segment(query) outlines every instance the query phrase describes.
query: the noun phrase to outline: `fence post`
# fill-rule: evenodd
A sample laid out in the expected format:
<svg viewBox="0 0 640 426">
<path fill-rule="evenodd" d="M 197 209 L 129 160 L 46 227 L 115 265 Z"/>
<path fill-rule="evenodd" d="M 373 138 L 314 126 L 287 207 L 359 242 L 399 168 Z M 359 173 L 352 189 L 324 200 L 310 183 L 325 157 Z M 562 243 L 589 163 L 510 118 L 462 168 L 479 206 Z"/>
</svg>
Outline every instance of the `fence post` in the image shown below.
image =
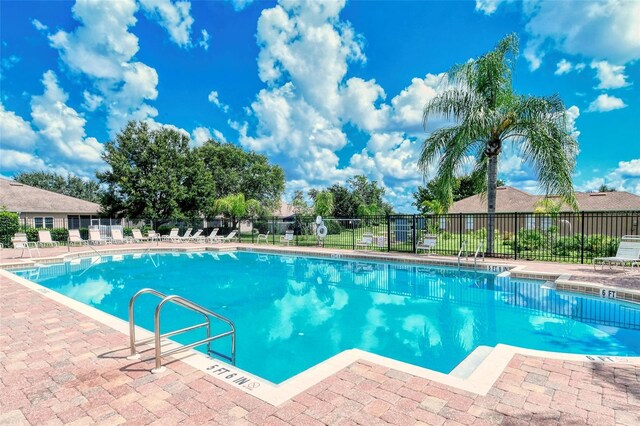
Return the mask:
<svg viewBox="0 0 640 426">
<path fill-rule="evenodd" d="M 514 260 L 517 260 L 518 246 L 518 241 L 517 237 L 518 233 L 518 215 L 516 211 L 514 214 Z"/>
<path fill-rule="evenodd" d="M 352 224 L 352 250 L 356 251 L 355 250 L 355 228 L 356 220 L 354 219 L 351 220 Z"/>
<path fill-rule="evenodd" d="M 460 250 L 462 248 L 463 238 L 463 214 L 461 213 L 459 213 L 459 246 L 458 250 Z"/>
<path fill-rule="evenodd" d="M 271 231 L 272 237 L 272 244 L 275 245 L 275 236 L 276 232 L 275 223 L 275 217 L 272 217 L 271 221 L 272 223 L 272 233 Z"/>
<path fill-rule="evenodd" d="M 412 252 L 415 253 L 416 253 L 416 237 L 417 233 L 416 228 L 416 216 L 415 213 L 412 217 Z"/>
<path fill-rule="evenodd" d="M 390 242 L 391 238 L 391 222 L 390 215 L 388 214 L 386 215 L 387 223 L 387 252 L 390 252 L 391 244 Z"/>
<path fill-rule="evenodd" d="M 585 223 L 585 213 L 583 210 L 581 213 L 581 264 L 584 264 L 584 243 Z"/>
</svg>

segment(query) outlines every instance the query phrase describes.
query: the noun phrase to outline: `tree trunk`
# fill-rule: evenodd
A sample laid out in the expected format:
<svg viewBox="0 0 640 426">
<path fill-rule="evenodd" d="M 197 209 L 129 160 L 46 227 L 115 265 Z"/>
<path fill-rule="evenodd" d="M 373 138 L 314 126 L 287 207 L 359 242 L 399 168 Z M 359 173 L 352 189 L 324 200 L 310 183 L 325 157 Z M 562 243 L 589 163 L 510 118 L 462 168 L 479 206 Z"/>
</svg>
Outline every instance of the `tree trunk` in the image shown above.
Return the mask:
<svg viewBox="0 0 640 426">
<path fill-rule="evenodd" d="M 497 188 L 497 179 L 498 157 L 500 150 L 500 140 L 496 141 L 491 141 L 488 145 L 486 152 L 488 157 L 487 186 L 487 202 L 488 206 L 487 227 L 487 235 L 486 254 L 490 256 L 494 253 L 495 216 Z"/>
</svg>

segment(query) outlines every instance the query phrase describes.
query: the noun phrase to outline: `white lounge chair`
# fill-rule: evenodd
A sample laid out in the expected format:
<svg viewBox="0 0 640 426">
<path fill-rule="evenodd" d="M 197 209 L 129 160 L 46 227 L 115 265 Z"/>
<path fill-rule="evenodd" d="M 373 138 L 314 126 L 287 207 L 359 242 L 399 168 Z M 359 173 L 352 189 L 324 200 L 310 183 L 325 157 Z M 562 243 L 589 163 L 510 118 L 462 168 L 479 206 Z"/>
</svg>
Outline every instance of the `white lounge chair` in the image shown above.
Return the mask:
<svg viewBox="0 0 640 426">
<path fill-rule="evenodd" d="M 213 228 L 210 234 L 209 235 L 204 237 L 204 241 L 207 242 L 215 242 L 219 228 Z"/>
<path fill-rule="evenodd" d="M 600 262 L 603 268 L 607 263 L 611 269 L 614 264 L 618 264 L 625 268 L 626 264 L 631 264 L 631 268 L 635 266 L 640 266 L 640 236 L 636 235 L 626 235 L 621 238 L 620 244 L 617 250 L 616 256 L 612 257 L 601 257 L 593 259 L 594 271 L 598 262 Z"/>
<path fill-rule="evenodd" d="M 286 243 L 288 246 L 294 239 L 294 230 L 286 230 L 284 235 L 281 235 L 280 238 L 280 242 L 282 243 Z"/>
<path fill-rule="evenodd" d="M 361 248 L 365 248 L 365 249 L 369 247 L 373 244 L 374 237 L 373 233 L 363 233 L 362 238 L 354 244 L 356 249 Z"/>
<path fill-rule="evenodd" d="M 164 235 L 160 238 L 164 241 L 171 241 L 179 237 L 179 228 L 173 228 L 169 231 L 171 232 L 167 235 Z"/>
<path fill-rule="evenodd" d="M 49 230 L 39 230 L 38 232 L 38 236 L 39 240 L 38 245 L 40 247 L 56 247 L 60 244 L 57 241 L 53 241 Z"/>
<path fill-rule="evenodd" d="M 119 229 L 112 229 L 111 232 L 112 237 L 111 238 L 111 242 L 113 243 L 120 244 L 130 242 L 125 238 L 124 237 L 121 230 Z"/>
<path fill-rule="evenodd" d="M 270 231 L 268 231 L 264 234 L 259 233 L 257 236 L 257 239 L 256 243 L 260 243 L 260 241 L 263 241 L 268 244 L 268 236 L 269 238 Z"/>
<path fill-rule="evenodd" d="M 68 244 L 71 245 L 87 245 L 88 241 L 83 239 L 80 234 L 80 231 L 77 229 L 73 230 L 69 230 L 68 233 Z"/>
<path fill-rule="evenodd" d="M 140 229 L 136 228 L 135 228 L 133 229 L 132 230 L 132 240 L 135 242 L 145 242 L 149 241 L 149 237 L 144 237 L 142 234 Z"/>
<path fill-rule="evenodd" d="M 187 237 L 187 241 L 196 242 L 202 242 L 204 238 L 202 235 L 201 237 L 201 235 L 203 231 L 202 229 L 198 229 L 194 234 L 189 237 Z"/>
<path fill-rule="evenodd" d="M 192 228 L 188 228 L 183 235 L 184 236 L 176 236 L 170 239 L 171 242 L 176 242 L 181 243 L 187 241 L 189 241 L 191 237 Z"/>
<path fill-rule="evenodd" d="M 29 254 L 29 257 L 33 257 L 31 251 L 31 246 L 35 249 L 39 256 L 40 254 L 38 246 L 36 242 L 29 242 L 26 234 L 22 233 L 16 233 L 11 240 L 14 249 L 16 250 L 21 249 L 22 251 L 20 257 L 24 255 L 25 248 Z"/>
<path fill-rule="evenodd" d="M 433 249 L 437 246 L 437 236 L 435 235 L 424 235 L 423 240 L 419 242 L 416 246 L 416 252 L 418 252 L 418 250 L 422 250 L 427 252 L 427 254 L 430 254 Z"/>
<path fill-rule="evenodd" d="M 162 237 L 153 230 L 149 230 L 147 234 L 147 239 L 150 241 L 159 241 L 161 238 Z"/>
<path fill-rule="evenodd" d="M 104 244 L 111 244 L 111 239 L 110 237 L 102 238 L 102 237 L 99 230 L 97 229 L 90 229 L 89 232 L 89 244 L 95 245 Z"/>
<path fill-rule="evenodd" d="M 219 242 L 223 243 L 225 242 L 229 242 L 235 238 L 236 238 L 237 230 L 233 230 L 226 236 L 219 236 L 215 238 L 215 242 Z"/>
</svg>

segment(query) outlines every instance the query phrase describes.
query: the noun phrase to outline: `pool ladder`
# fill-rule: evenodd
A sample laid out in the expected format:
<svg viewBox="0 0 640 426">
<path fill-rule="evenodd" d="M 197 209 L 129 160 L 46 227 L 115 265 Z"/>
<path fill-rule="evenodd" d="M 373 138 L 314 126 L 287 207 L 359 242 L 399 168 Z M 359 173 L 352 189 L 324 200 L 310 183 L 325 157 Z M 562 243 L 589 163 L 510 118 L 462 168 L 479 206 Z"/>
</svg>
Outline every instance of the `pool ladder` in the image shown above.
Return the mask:
<svg viewBox="0 0 640 426">
<path fill-rule="evenodd" d="M 477 270 L 477 260 L 479 255 L 483 256 L 482 257 L 482 261 L 485 262 L 485 252 L 484 248 L 485 244 L 484 242 L 479 242 L 477 246 L 473 257 L 474 261 L 474 270 Z M 469 256 L 469 252 L 467 250 L 467 245 L 468 241 L 464 240 L 461 246 L 457 257 L 458 269 L 462 266 L 460 264 L 463 253 L 466 261 L 468 261 Z"/>
<path fill-rule="evenodd" d="M 236 360 L 236 332 L 234 322 L 214 312 L 178 295 L 166 295 L 156 290 L 150 288 L 146 288 L 139 291 L 129 300 L 129 325 L 131 354 L 127 359 L 140 359 L 135 346 L 155 341 L 155 368 L 151 371 L 158 374 L 166 369 L 162 365 L 162 357 L 169 356 L 206 343 L 208 353 L 217 355 L 229 361 L 234 365 Z M 134 309 L 137 298 L 144 294 L 152 294 L 161 299 L 155 310 L 154 317 L 154 337 L 137 341 L 135 337 L 135 318 Z M 162 334 L 160 332 L 160 316 L 162 309 L 168 303 L 172 303 L 201 314 L 205 317 L 205 322 Z M 207 338 L 162 353 L 161 344 L 161 339 L 197 329 L 206 327 Z M 231 335 L 231 356 L 225 355 L 212 350 L 210 345 L 212 341 L 223 338 Z M 211 321 L 212 317 L 229 325 L 230 330 L 211 337 Z"/>
</svg>

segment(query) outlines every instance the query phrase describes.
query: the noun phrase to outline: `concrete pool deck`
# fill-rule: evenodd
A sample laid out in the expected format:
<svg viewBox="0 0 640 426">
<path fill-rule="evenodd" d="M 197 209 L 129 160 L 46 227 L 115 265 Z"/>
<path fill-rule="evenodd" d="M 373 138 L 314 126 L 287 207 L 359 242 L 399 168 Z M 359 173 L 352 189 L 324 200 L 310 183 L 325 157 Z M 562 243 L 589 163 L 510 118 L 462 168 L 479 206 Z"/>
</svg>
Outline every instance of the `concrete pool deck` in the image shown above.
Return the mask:
<svg viewBox="0 0 640 426">
<path fill-rule="evenodd" d="M 222 424 L 450 424 L 638 424 L 640 420 L 640 367 L 636 364 L 567 360 L 519 354 L 511 355 L 504 365 L 496 365 L 495 377 L 485 391 L 472 391 L 415 375 L 370 360 L 356 359 L 309 388 L 276 405 L 272 405 L 233 387 L 223 381 L 192 366 L 189 360 L 167 360 L 167 371 L 159 375 L 150 374 L 151 361 L 127 361 L 127 336 L 111 324 L 99 321 L 37 292 L 2 274 L 0 280 L 0 424 L 32 424 L 91 423 L 174 424 L 180 421 L 187 424 L 217 423 Z M 203 249 L 203 245 L 155 244 L 151 248 Z M 103 246 L 98 251 L 130 250 L 148 245 Z M 226 244 L 213 246 L 217 249 L 256 249 L 255 245 Z M 67 254 L 67 247 L 41 250 L 49 257 Z M 319 250 L 290 247 L 287 251 L 315 253 Z M 412 261 L 413 255 L 404 255 L 393 260 Z M 346 251 L 339 252 L 366 257 L 367 253 Z M 16 260 L 3 257 L 4 266 Z M 87 251 L 85 246 L 72 252 Z M 149 351 L 143 359 L 153 356 Z"/>
<path fill-rule="evenodd" d="M 150 373 L 151 361 L 128 361 L 128 336 L 4 277 L 0 278 L 0 424 L 32 424 L 45 425 L 68 424 L 201 424 L 244 425 L 248 424 L 291 425 L 460 424 L 610 424 L 637 425 L 640 420 L 640 370 L 638 366 L 611 363 L 567 361 L 519 355 L 514 356 L 486 395 L 480 395 L 424 379 L 368 362 L 357 361 L 288 401 L 276 407 L 245 393 L 178 360 L 169 362 L 167 372 L 156 375 Z"/>
</svg>

